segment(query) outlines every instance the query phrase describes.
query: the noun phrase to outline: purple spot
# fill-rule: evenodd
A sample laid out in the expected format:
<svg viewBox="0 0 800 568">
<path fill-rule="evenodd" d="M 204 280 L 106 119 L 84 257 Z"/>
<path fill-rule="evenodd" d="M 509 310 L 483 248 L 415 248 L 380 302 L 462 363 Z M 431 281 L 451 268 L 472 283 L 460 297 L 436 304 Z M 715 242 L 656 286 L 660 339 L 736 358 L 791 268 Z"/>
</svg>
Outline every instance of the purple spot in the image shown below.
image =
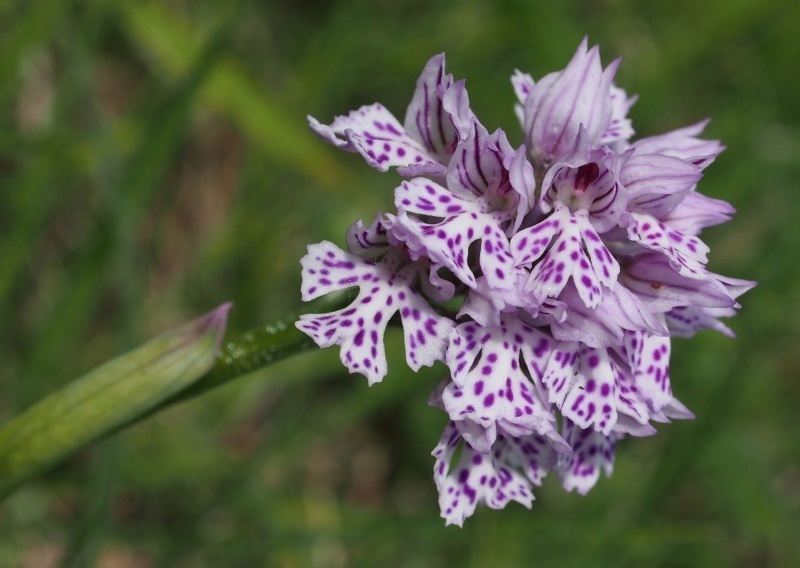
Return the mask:
<svg viewBox="0 0 800 568">
<path fill-rule="evenodd" d="M 430 318 L 428 318 L 425 324 L 425 329 L 428 334 L 435 337 L 437 335 L 436 332 L 436 328 L 435 330 L 436 323 L 434 319 Z"/>
<path fill-rule="evenodd" d="M 365 332 L 362 328 L 356 335 L 354 339 L 354 344 L 357 346 L 361 346 L 363 343 Z"/>
</svg>

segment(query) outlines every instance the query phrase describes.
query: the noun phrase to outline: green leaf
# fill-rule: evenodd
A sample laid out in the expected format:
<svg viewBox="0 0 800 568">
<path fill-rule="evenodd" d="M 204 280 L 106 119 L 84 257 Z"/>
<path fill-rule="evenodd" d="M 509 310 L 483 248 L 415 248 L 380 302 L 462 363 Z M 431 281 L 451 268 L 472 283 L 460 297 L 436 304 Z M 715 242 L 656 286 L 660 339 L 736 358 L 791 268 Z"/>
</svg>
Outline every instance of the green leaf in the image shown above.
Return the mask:
<svg viewBox="0 0 800 568">
<path fill-rule="evenodd" d="M 84 445 L 134 420 L 193 383 L 208 372 L 214 364 L 225 327 L 230 304 L 225 304 L 206 315 L 156 338 L 134 350 L 106 363 L 41 401 L 5 425 L 0 431 L 0 500 L 19 485 Z"/>
</svg>

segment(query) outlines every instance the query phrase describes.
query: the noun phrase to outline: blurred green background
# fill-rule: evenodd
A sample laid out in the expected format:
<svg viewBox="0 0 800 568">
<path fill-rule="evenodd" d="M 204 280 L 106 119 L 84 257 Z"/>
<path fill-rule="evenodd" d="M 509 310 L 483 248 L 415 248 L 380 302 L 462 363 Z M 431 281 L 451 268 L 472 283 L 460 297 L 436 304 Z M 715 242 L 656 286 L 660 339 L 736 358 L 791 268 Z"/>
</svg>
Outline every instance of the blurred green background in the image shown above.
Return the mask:
<svg viewBox="0 0 800 568">
<path fill-rule="evenodd" d="M 537 77 L 565 66 L 584 34 L 600 45 L 604 63 L 623 56 L 616 83 L 641 97 L 631 113 L 638 136 L 653 135 L 713 116 L 707 133 L 730 147 L 707 171 L 700 190 L 733 203 L 739 212 L 732 223 L 705 231 L 714 272 L 760 281 L 731 325 L 739 336 L 735 341 L 709 332 L 673 346 L 673 390 L 697 415 L 697 421 L 660 426 L 659 436 L 621 443 L 615 473 L 585 498 L 561 491 L 557 478 L 546 479 L 531 512 L 513 504 L 501 513 L 481 508 L 463 529 L 443 526 L 431 477 L 431 456 L 446 416 L 424 404 L 444 366 L 415 375 L 403 369 L 401 336 L 389 334 L 391 376 L 371 389 L 361 376 L 346 376 L 334 349 L 300 355 L 162 414 L 81 452 L 0 504 L 0 567 L 511 566 L 800 566 L 800 234 L 800 38 L 800 4 L 784 0 L 674 1 L 438 1 L 272 0 L 268 2 L 41 0 L 0 5 L 0 422 L 101 362 L 228 299 L 236 303 L 229 328 L 233 334 L 300 309 L 298 261 L 308 243 L 328 239 L 341 244 L 348 224 L 389 208 L 398 176 L 371 171 L 358 156 L 341 153 L 314 138 L 306 129 L 307 112 L 325 122 L 360 105 L 380 101 L 402 119 L 419 71 L 430 56 L 445 50 L 449 72 L 466 79 L 473 108 L 489 130 L 501 125 L 516 145 L 522 140 L 512 109 L 511 73 L 517 67 Z"/>
</svg>

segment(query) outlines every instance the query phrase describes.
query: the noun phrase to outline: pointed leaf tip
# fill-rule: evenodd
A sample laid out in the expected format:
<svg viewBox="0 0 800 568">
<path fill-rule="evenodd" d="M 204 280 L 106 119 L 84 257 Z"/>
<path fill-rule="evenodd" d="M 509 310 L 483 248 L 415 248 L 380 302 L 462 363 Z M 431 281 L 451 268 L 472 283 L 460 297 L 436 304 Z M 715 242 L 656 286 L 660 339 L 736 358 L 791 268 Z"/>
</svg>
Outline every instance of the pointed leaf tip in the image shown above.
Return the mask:
<svg viewBox="0 0 800 568">
<path fill-rule="evenodd" d="M 227 325 L 227 321 L 229 312 L 233 306 L 233 302 L 225 302 L 210 312 L 192 322 L 197 325 L 198 334 L 213 333 L 217 335 L 217 350 L 219 347 Z"/>
<path fill-rule="evenodd" d="M 133 422 L 157 407 L 160 403 L 191 385 L 208 372 L 215 363 L 232 303 L 225 303 L 207 314 L 160 336 L 100 366 L 47 397 L 7 423 L 0 430 L 0 500 L 18 486 L 83 446 Z"/>
</svg>

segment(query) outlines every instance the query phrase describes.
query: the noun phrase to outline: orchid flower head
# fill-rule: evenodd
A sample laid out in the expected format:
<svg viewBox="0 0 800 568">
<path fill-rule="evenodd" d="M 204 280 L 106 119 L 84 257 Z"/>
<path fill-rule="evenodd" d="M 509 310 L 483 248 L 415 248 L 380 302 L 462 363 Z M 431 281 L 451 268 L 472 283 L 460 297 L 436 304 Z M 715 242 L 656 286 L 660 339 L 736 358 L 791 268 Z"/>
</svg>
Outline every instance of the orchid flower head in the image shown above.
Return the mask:
<svg viewBox="0 0 800 568">
<path fill-rule="evenodd" d="M 311 245 L 301 263 L 303 301 L 350 289 L 348 304 L 332 312 L 303 315 L 296 325 L 321 347 L 339 345 L 341 364 L 375 384 L 387 376 L 386 329 L 392 325 L 401 326 L 407 364 L 413 371 L 440 363 L 445 375 L 428 402 L 443 411 L 444 432 L 434 450 L 434 477 L 443 519 L 460 527 L 480 504 L 499 510 L 512 501 L 531 508 L 535 489 L 551 471 L 566 490 L 585 494 L 614 469 L 615 447 L 626 438 L 653 436 L 658 424 L 695 417 L 676 397 L 684 389 L 669 371 L 673 340 L 710 328 L 732 337 L 733 331 L 719 320 L 736 314 L 739 297 L 756 283 L 718 275 L 708 270 L 710 248 L 699 237 L 704 228 L 731 220 L 733 206 L 697 191 L 704 171 L 724 148 L 718 141 L 699 138 L 708 121 L 636 141 L 628 111 L 636 100 L 612 82 L 620 60 L 602 68 L 598 47 L 584 39 L 566 67 L 537 80 L 517 70 L 512 77 L 524 144 L 514 147 L 504 131 L 487 129 L 471 109 L 464 82 L 446 73 L 443 53 L 430 59 L 422 70 L 402 124 L 381 104 L 366 105 L 325 125 L 309 116 L 310 130 L 331 144 L 359 155 L 382 173 L 393 167 L 405 178 L 394 183 L 392 208 L 378 213 L 370 224 L 358 219 L 346 232 L 344 249 L 329 241 Z"/>
</svg>

